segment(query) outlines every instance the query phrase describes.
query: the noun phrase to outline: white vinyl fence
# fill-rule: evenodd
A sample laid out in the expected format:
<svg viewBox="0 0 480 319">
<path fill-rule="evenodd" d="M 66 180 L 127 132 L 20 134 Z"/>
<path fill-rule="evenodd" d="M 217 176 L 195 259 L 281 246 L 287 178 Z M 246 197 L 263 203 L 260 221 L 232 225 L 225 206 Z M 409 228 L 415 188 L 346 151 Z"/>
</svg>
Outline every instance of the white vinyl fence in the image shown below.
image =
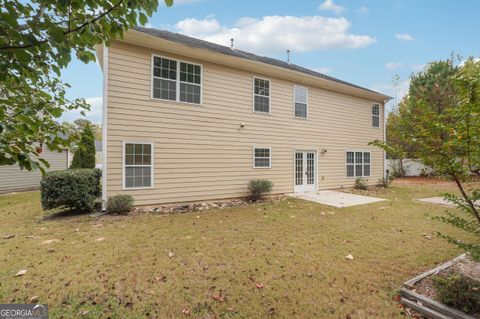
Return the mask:
<svg viewBox="0 0 480 319">
<path fill-rule="evenodd" d="M 403 168 L 406 176 L 418 176 L 425 175 L 433 173 L 433 171 L 430 167 L 426 166 L 419 162 L 413 159 L 403 159 Z M 400 160 L 396 159 L 387 159 L 387 169 L 390 175 L 395 174 L 395 172 L 399 172 L 400 168 Z"/>
</svg>

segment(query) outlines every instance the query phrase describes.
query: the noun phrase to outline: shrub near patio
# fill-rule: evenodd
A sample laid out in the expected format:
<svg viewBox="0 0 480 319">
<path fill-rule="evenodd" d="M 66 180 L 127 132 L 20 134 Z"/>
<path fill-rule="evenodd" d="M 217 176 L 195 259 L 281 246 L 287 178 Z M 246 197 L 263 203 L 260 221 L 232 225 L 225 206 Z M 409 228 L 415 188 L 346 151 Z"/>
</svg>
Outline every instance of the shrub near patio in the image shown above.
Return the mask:
<svg viewBox="0 0 480 319">
<path fill-rule="evenodd" d="M 41 195 L 41 203 L 44 210 L 64 207 L 68 209 L 87 212 L 93 211 L 101 196 L 101 183 L 100 185 L 101 171 L 98 169 L 71 169 L 67 170 L 50 172 L 43 176 L 40 189 Z"/>
</svg>

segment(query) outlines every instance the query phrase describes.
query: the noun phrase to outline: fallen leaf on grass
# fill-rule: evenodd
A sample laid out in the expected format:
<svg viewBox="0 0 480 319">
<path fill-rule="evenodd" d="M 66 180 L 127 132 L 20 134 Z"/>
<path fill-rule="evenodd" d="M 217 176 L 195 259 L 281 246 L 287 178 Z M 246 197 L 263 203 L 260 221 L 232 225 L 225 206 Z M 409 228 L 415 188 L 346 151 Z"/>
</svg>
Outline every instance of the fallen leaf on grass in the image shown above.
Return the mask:
<svg viewBox="0 0 480 319">
<path fill-rule="evenodd" d="M 15 276 L 17 277 L 25 275 L 27 272 L 27 270 L 26 269 L 22 269 L 18 271 Z"/>
<path fill-rule="evenodd" d="M 30 303 L 38 303 L 39 299 L 39 297 L 35 295 L 36 296 L 32 296 L 30 299 Z"/>
<path fill-rule="evenodd" d="M 216 301 L 220 302 L 224 302 L 225 300 L 225 298 L 223 296 L 219 295 L 214 295 L 210 296 Z"/>
<path fill-rule="evenodd" d="M 97 238 L 95 241 L 99 242 L 105 240 L 105 237 L 99 237 L 101 238 Z"/>
<path fill-rule="evenodd" d="M 49 244 L 61 241 L 58 239 L 48 239 L 50 240 L 46 240 L 41 243 L 44 244 Z"/>
<path fill-rule="evenodd" d="M 172 252 L 169 252 L 168 255 L 169 258 L 171 258 L 175 256 L 176 255 Z"/>
<path fill-rule="evenodd" d="M 425 234 L 427 233 L 422 233 L 422 234 L 426 239 L 431 240 L 432 239 L 431 235 Z"/>
<path fill-rule="evenodd" d="M 79 310 L 79 315 L 81 316 L 85 316 L 90 312 L 87 310 L 81 310 L 80 312 Z"/>
<path fill-rule="evenodd" d="M 185 316 L 190 316 L 191 312 L 189 309 L 186 308 L 182 310 L 182 314 L 187 315 Z"/>
<path fill-rule="evenodd" d="M 167 279 L 166 276 L 161 276 L 163 277 L 155 277 L 155 281 L 160 282 L 158 281 L 165 282 L 166 282 Z"/>
<path fill-rule="evenodd" d="M 3 238 L 4 239 L 10 239 L 15 237 L 15 235 L 11 234 L 6 234 L 8 235 L 4 235 Z"/>
<path fill-rule="evenodd" d="M 352 254 L 348 254 L 345 258 L 349 260 L 353 260 L 353 255 Z"/>
</svg>

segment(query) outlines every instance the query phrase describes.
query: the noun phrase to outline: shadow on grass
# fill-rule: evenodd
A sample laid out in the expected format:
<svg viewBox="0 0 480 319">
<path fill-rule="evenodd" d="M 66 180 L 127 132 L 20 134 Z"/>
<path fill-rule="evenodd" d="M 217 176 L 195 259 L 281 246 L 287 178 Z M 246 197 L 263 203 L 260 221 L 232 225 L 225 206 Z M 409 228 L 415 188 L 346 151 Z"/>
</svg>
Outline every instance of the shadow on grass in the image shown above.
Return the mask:
<svg viewBox="0 0 480 319">
<path fill-rule="evenodd" d="M 71 209 L 64 209 L 66 210 L 57 211 L 49 214 L 43 217 L 44 222 L 45 221 L 49 221 L 63 219 L 67 219 L 76 217 L 81 216 L 88 216 L 96 212 L 91 212 L 79 210 Z"/>
</svg>

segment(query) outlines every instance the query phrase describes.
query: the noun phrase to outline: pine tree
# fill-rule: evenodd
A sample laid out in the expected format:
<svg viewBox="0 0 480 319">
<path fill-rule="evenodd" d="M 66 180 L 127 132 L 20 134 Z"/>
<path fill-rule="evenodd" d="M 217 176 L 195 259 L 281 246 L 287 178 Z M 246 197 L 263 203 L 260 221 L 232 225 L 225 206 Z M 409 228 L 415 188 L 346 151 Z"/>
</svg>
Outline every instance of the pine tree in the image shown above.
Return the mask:
<svg viewBox="0 0 480 319">
<path fill-rule="evenodd" d="M 95 168 L 95 149 L 94 136 L 92 131 L 90 125 L 86 125 L 82 133 L 80 142 L 78 148 L 74 154 L 73 160 L 70 168 L 74 169 L 81 168 Z"/>
</svg>

